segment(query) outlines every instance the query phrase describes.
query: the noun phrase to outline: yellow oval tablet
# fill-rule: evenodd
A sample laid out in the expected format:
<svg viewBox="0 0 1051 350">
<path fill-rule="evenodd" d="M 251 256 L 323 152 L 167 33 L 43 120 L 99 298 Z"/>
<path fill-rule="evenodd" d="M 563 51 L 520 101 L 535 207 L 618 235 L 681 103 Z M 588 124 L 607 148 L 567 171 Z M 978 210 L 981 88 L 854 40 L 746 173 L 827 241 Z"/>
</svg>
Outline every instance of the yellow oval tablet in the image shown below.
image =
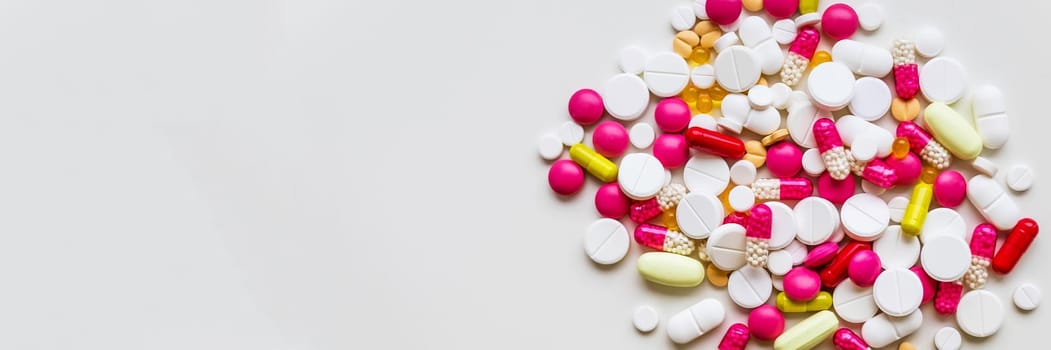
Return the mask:
<svg viewBox="0 0 1051 350">
<path fill-rule="evenodd" d="M 933 133 L 936 140 L 940 143 L 956 157 L 965 160 L 972 160 L 979 155 L 983 147 L 982 139 L 970 122 L 950 107 L 941 102 L 933 102 L 925 109 L 924 120 Z"/>
<path fill-rule="evenodd" d="M 787 330 L 775 339 L 774 346 L 774 350 L 805 350 L 812 349 L 833 334 L 839 326 L 839 321 L 835 314 L 827 310 L 816 313 Z"/>
<path fill-rule="evenodd" d="M 831 306 L 833 301 L 830 293 L 822 291 L 813 299 L 807 302 L 800 302 L 789 299 L 784 292 L 780 292 L 776 298 L 776 305 L 779 310 L 786 313 L 795 313 L 825 310 L 829 309 Z"/>
<path fill-rule="evenodd" d="M 704 268 L 700 262 L 685 256 L 671 253 L 659 252 L 649 252 L 640 256 L 637 262 L 637 268 L 640 273 L 646 280 L 659 284 L 674 287 L 693 287 L 698 285 L 703 281 L 704 275 Z"/>
</svg>

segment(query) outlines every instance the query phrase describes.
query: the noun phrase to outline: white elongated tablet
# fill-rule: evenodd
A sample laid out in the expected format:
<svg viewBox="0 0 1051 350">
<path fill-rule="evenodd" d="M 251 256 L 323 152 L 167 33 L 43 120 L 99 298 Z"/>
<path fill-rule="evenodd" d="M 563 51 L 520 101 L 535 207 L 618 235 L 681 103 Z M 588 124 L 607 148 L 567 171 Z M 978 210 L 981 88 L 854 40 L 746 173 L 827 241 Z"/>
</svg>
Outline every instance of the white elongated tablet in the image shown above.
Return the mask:
<svg viewBox="0 0 1051 350">
<path fill-rule="evenodd" d="M 895 136 L 885 129 L 875 124 L 866 121 L 859 117 L 851 115 L 846 115 L 839 118 L 836 122 L 837 128 L 845 145 L 850 146 L 857 140 L 863 136 L 875 141 L 877 150 L 876 157 L 880 158 L 884 158 L 890 155 Z"/>
<path fill-rule="evenodd" d="M 879 310 L 874 300 L 873 295 L 872 288 L 858 286 L 848 279 L 840 283 L 835 289 L 833 293 L 833 304 L 834 310 L 839 317 L 845 321 L 852 323 L 862 323 L 874 316 Z"/>
<path fill-rule="evenodd" d="M 854 91 L 855 79 L 853 74 L 847 66 L 841 63 L 834 61 L 819 65 L 813 68 L 807 78 L 807 90 L 816 106 L 822 109 L 833 111 L 841 109 L 846 106 L 850 102 L 854 95 Z"/>
<path fill-rule="evenodd" d="M 618 65 L 622 72 L 630 74 L 641 74 L 649 57 L 649 53 L 645 50 L 637 46 L 629 46 L 624 48 L 619 52 Z"/>
<path fill-rule="evenodd" d="M 1004 320 L 1005 314 L 1004 307 L 999 297 L 992 293 L 986 290 L 973 290 L 964 294 L 959 303 L 956 312 L 956 319 L 961 330 L 970 335 L 976 337 L 987 337 L 996 333 L 1000 328 Z"/>
<path fill-rule="evenodd" d="M 915 265 L 920 255 L 922 244 L 916 236 L 904 234 L 899 225 L 891 225 L 885 230 L 882 236 L 873 243 L 872 249 L 879 255 L 881 263 L 884 269 L 907 269 Z"/>
<path fill-rule="evenodd" d="M 758 60 L 763 74 L 770 75 L 778 73 L 785 60 L 784 55 L 780 47 L 773 37 L 771 31 L 770 25 L 760 16 L 749 16 L 740 21 L 740 25 L 738 29 L 738 34 L 742 43 L 752 49 L 754 54 Z"/>
<path fill-rule="evenodd" d="M 795 18 L 795 22 L 798 27 L 802 27 L 808 25 L 814 25 L 818 24 L 821 20 L 821 14 L 816 12 L 811 13 L 803 14 Z"/>
<path fill-rule="evenodd" d="M 951 104 L 959 100 L 964 95 L 967 85 L 967 77 L 966 72 L 961 64 L 954 59 L 946 57 L 938 57 L 929 61 L 920 68 L 920 87 L 921 91 L 928 101 L 935 102 L 941 102 L 947 104 Z"/>
<path fill-rule="evenodd" d="M 643 76 L 645 82 L 651 92 L 658 97 L 669 97 L 679 94 L 686 86 L 690 80 L 690 68 L 686 61 L 679 55 L 669 52 L 662 52 L 654 55 L 649 58 L 644 69 Z"/>
<path fill-rule="evenodd" d="M 538 142 L 538 151 L 541 157 L 546 160 L 554 160 L 559 158 L 563 154 L 564 148 L 561 138 L 553 134 L 546 134 L 541 136 Z"/>
<path fill-rule="evenodd" d="M 849 105 L 849 109 L 852 114 L 867 121 L 874 121 L 879 119 L 887 113 L 891 105 L 892 99 L 892 95 L 889 87 L 882 79 L 871 77 L 862 77 L 855 82 L 855 94 Z"/>
<path fill-rule="evenodd" d="M 595 221 L 588 228 L 585 235 L 585 250 L 589 257 L 596 263 L 603 265 L 610 265 L 618 262 L 628 253 L 630 240 L 626 229 L 619 221 L 607 218 L 603 218 Z"/>
<path fill-rule="evenodd" d="M 917 275 L 908 269 L 892 269 L 883 271 L 877 278 L 872 288 L 874 300 L 879 309 L 888 315 L 898 317 L 908 316 L 919 308 L 923 295 L 923 288 L 922 283 Z"/>
<path fill-rule="evenodd" d="M 850 151 L 855 161 L 862 162 L 866 162 L 870 161 L 876 157 L 877 149 L 876 142 L 872 136 L 862 135 L 855 138 L 854 142 L 850 146 Z"/>
<path fill-rule="evenodd" d="M 790 105 L 786 121 L 792 140 L 802 147 L 809 148 L 816 148 L 817 145 L 813 135 L 813 126 L 816 120 L 823 118 L 832 118 L 829 112 L 819 109 L 808 101 L 798 101 Z"/>
<path fill-rule="evenodd" d="M 708 89 L 715 83 L 715 68 L 710 64 L 704 64 L 696 67 L 691 71 L 690 79 L 693 85 L 701 89 Z"/>
<path fill-rule="evenodd" d="M 909 197 L 898 196 L 893 198 L 888 202 L 888 206 L 890 214 L 890 220 L 895 223 L 900 223 L 902 220 L 909 201 Z"/>
<path fill-rule="evenodd" d="M 633 315 L 633 324 L 638 331 L 645 333 L 653 331 L 659 324 L 659 316 L 656 310 L 649 306 L 644 305 L 637 307 Z"/>
<path fill-rule="evenodd" d="M 818 148 L 812 148 L 807 150 L 803 153 L 802 160 L 802 168 L 808 175 L 816 177 L 822 174 L 826 169 L 823 159 Z"/>
<path fill-rule="evenodd" d="M 945 46 L 944 37 L 940 31 L 932 27 L 925 27 L 916 34 L 915 43 L 916 53 L 923 57 L 930 58 L 937 56 L 942 52 Z"/>
<path fill-rule="evenodd" d="M 1005 180 L 1008 187 L 1015 191 L 1023 192 L 1032 187 L 1035 177 L 1035 173 L 1031 167 L 1022 164 L 1012 166 L 1008 171 Z"/>
<path fill-rule="evenodd" d="M 698 239 L 703 239 L 708 237 L 722 222 L 724 215 L 724 210 L 721 202 L 713 195 L 705 193 L 689 192 L 679 203 L 676 210 L 676 220 L 683 234 L 691 238 Z"/>
<path fill-rule="evenodd" d="M 921 264 L 924 270 L 932 279 L 943 282 L 950 282 L 958 280 L 963 277 L 970 267 L 971 257 L 970 249 L 966 242 L 960 238 L 948 235 L 941 235 L 925 241 L 921 251 Z"/>
<path fill-rule="evenodd" d="M 998 171 L 997 165 L 992 161 L 986 158 L 980 156 L 975 158 L 972 162 L 972 167 L 980 173 L 990 178 L 995 177 Z"/>
<path fill-rule="evenodd" d="M 671 16 L 671 26 L 677 31 L 683 31 L 692 29 L 697 19 L 693 7 L 686 5 L 679 6 L 674 9 Z"/>
<path fill-rule="evenodd" d="M 891 317 L 886 314 L 880 314 L 865 322 L 862 328 L 861 336 L 871 348 L 882 348 L 910 335 L 920 328 L 923 322 L 922 312 L 914 312 L 905 317 Z"/>
<path fill-rule="evenodd" d="M 867 193 L 860 193 L 851 197 L 843 204 L 840 218 L 848 236 L 855 240 L 865 242 L 877 240 L 889 224 L 889 210 L 887 205 L 880 197 Z"/>
<path fill-rule="evenodd" d="M 582 142 L 584 137 L 584 131 L 582 126 L 572 121 L 566 121 L 559 129 L 559 136 L 565 146 L 572 146 Z"/>
<path fill-rule="evenodd" d="M 797 239 L 801 242 L 808 245 L 815 245 L 820 244 L 829 239 L 835 229 L 839 227 L 840 219 L 838 211 L 834 205 L 826 199 L 819 197 L 808 197 L 798 202 L 794 209 L 794 214 L 797 226 Z"/>
<path fill-rule="evenodd" d="M 875 31 L 882 25 L 884 18 L 884 12 L 882 7 L 878 3 L 870 2 L 862 5 L 856 8 L 859 24 L 862 29 L 868 31 Z"/>
<path fill-rule="evenodd" d="M 748 91 L 747 96 L 751 107 L 757 109 L 768 109 L 773 103 L 773 93 L 770 88 L 762 85 L 757 85 Z M 779 119 L 777 124 L 780 124 Z"/>
<path fill-rule="evenodd" d="M 746 160 L 739 160 L 733 164 L 730 169 L 730 177 L 733 182 L 738 185 L 750 185 L 755 181 L 757 174 L 757 170 L 754 164 Z"/>
<path fill-rule="evenodd" d="M 1042 292 L 1036 285 L 1029 283 L 1025 283 L 1016 288 L 1013 295 L 1013 301 L 1016 306 L 1017 307 L 1022 310 L 1029 311 L 1036 309 L 1039 305 L 1042 297 Z"/>
<path fill-rule="evenodd" d="M 764 304 L 768 300 L 772 290 L 772 283 L 770 275 L 765 269 L 753 266 L 744 266 L 730 274 L 727 288 L 729 296 L 738 306 L 748 309 L 752 309 Z"/>
<path fill-rule="evenodd" d="M 645 149 L 651 146 L 655 138 L 655 133 L 653 127 L 648 123 L 644 122 L 640 122 L 632 126 L 629 132 L 629 138 L 632 145 L 639 149 Z"/>
<path fill-rule="evenodd" d="M 794 21 L 790 19 L 782 19 L 777 21 L 773 25 L 772 34 L 776 42 L 782 45 L 789 45 L 795 38 L 797 34 L 797 27 Z"/>
<path fill-rule="evenodd" d="M 1010 133 L 1009 124 L 1006 112 L 1006 104 L 1002 92 L 994 86 L 985 85 L 975 90 L 973 101 L 973 111 L 976 129 L 979 133 L 983 141 L 983 145 L 989 149 L 1000 149 L 1007 141 Z"/>
<path fill-rule="evenodd" d="M 889 50 L 885 48 L 856 41 L 847 39 L 838 41 L 833 47 L 831 53 L 834 62 L 838 62 L 843 64 L 851 71 L 860 75 L 870 76 L 880 78 L 884 77 L 889 74 L 893 66 L 893 59 Z"/>
<path fill-rule="evenodd" d="M 729 168 L 726 162 L 723 158 L 712 155 L 700 153 L 696 153 L 686 164 L 683 173 L 683 180 L 687 188 L 692 192 L 703 193 L 715 195 L 722 193 L 727 186 L 730 180 L 730 173 Z"/>
<path fill-rule="evenodd" d="M 706 244 L 706 251 L 711 262 L 722 271 L 735 271 L 746 263 L 745 251 L 746 247 L 746 241 L 745 228 L 740 225 L 731 223 L 719 226 L 710 235 Z"/>
<path fill-rule="evenodd" d="M 793 239 L 786 247 L 781 249 L 790 253 L 793 259 L 793 265 L 797 266 L 803 263 L 808 253 L 808 249 L 806 245 L 798 241 Z"/>
<path fill-rule="evenodd" d="M 602 93 L 603 101 L 606 111 L 612 116 L 617 119 L 624 120 L 635 120 L 642 116 L 649 103 L 650 98 L 646 83 L 636 75 L 628 73 L 622 73 L 614 76 L 605 83 Z"/>
<path fill-rule="evenodd" d="M 959 332 L 955 328 L 949 327 L 940 328 L 935 335 L 934 341 L 935 345 L 938 350 L 959 350 L 962 345 L 962 338 Z"/>
<path fill-rule="evenodd" d="M 1021 213 L 1019 208 L 1012 197 L 994 180 L 984 175 L 976 175 L 969 180 L 967 186 L 967 196 L 969 200 L 987 221 L 995 226 L 1000 230 L 1010 230 L 1021 218 Z"/>
<path fill-rule="evenodd" d="M 762 71 L 762 68 L 759 60 L 751 49 L 741 46 L 732 46 L 723 50 L 717 55 L 714 66 L 716 73 L 716 80 L 726 91 L 739 93 L 746 91 L 756 84 Z"/>
<path fill-rule="evenodd" d="M 718 125 L 714 117 L 707 114 L 697 114 L 690 120 L 689 127 L 699 127 L 713 131 L 717 131 Z"/>
<path fill-rule="evenodd" d="M 768 242 L 768 249 L 773 250 L 782 249 L 786 247 L 796 239 L 796 224 L 794 212 L 788 205 L 780 202 L 771 201 L 764 203 L 770 208 L 772 216 L 771 229 L 771 236 Z"/>
<path fill-rule="evenodd" d="M 716 329 L 723 321 L 725 317 L 725 310 L 722 303 L 714 299 L 705 299 L 676 314 L 669 318 L 667 327 L 669 338 L 674 342 L 680 344 L 684 344 L 689 342 L 706 333 Z"/>
<path fill-rule="evenodd" d="M 787 85 L 781 82 L 773 84 L 770 88 L 772 99 L 772 106 L 779 110 L 783 110 L 787 108 L 790 100 L 790 96 L 792 92 L 791 88 Z"/>
<path fill-rule="evenodd" d="M 662 163 L 652 155 L 644 153 L 633 153 L 624 157 L 621 161 L 618 167 L 618 182 L 622 191 L 629 197 L 638 200 L 643 200 L 651 198 L 656 195 L 665 182 L 665 172 Z"/>
<path fill-rule="evenodd" d="M 938 208 L 928 212 L 921 229 L 920 240 L 925 244 L 932 238 L 945 235 L 956 237 L 962 240 L 966 239 L 966 224 L 961 215 L 953 209 L 945 208 Z"/>
<path fill-rule="evenodd" d="M 730 193 L 728 195 L 728 202 L 733 210 L 739 212 L 747 212 L 755 203 L 755 194 L 749 186 L 744 186 L 738 185 L 731 189 Z"/>
<path fill-rule="evenodd" d="M 782 250 L 778 250 L 776 251 L 770 252 L 767 263 L 767 268 L 773 276 L 783 276 L 793 268 L 793 258 L 790 252 Z"/>
</svg>

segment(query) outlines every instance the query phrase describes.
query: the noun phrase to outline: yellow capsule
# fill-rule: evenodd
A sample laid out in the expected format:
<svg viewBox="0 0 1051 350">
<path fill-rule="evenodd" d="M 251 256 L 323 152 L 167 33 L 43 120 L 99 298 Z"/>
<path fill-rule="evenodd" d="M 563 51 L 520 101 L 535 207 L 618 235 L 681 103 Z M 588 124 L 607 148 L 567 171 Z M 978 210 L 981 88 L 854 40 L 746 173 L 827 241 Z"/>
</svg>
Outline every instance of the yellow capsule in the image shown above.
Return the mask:
<svg viewBox="0 0 1051 350">
<path fill-rule="evenodd" d="M 910 150 L 910 144 L 907 138 L 901 137 L 897 137 L 894 141 L 892 145 L 892 156 L 897 159 L 904 159 Z"/>
<path fill-rule="evenodd" d="M 611 182 L 616 180 L 618 171 L 617 165 L 605 157 L 583 144 L 579 143 L 574 145 L 570 148 L 570 158 L 575 162 L 594 176 L 604 182 Z"/>
<path fill-rule="evenodd" d="M 691 84 L 687 84 L 687 85 L 679 95 L 682 100 L 688 104 L 693 103 L 697 103 L 698 95 L 702 90 L 696 87 Z"/>
<path fill-rule="evenodd" d="M 707 113 L 711 112 L 714 106 L 713 101 L 711 97 L 708 93 L 702 91 L 698 96 L 695 106 L 695 111 L 698 113 Z"/>
<path fill-rule="evenodd" d="M 807 69 L 811 69 L 823 63 L 828 62 L 832 60 L 831 54 L 827 51 L 823 50 L 818 50 L 820 51 L 815 52 L 810 61 Z"/>
<path fill-rule="evenodd" d="M 799 9 L 800 14 L 804 14 L 817 12 L 819 0 L 800 0 L 798 9 Z"/>
<path fill-rule="evenodd" d="M 814 314 L 784 331 L 781 335 L 776 338 L 773 346 L 775 350 L 808 350 L 814 348 L 832 335 L 840 325 L 837 316 L 831 311 L 825 310 Z"/>
<path fill-rule="evenodd" d="M 830 308 L 832 304 L 832 296 L 828 292 L 822 291 L 812 300 L 805 302 L 799 302 L 791 299 L 783 292 L 778 293 L 776 300 L 776 305 L 781 312 L 792 313 L 797 313 L 815 311 L 826 310 Z"/>
<path fill-rule="evenodd" d="M 673 207 L 663 211 L 660 216 L 660 220 L 665 227 L 670 230 L 680 231 L 677 223 L 676 214 L 676 207 Z"/>
<path fill-rule="evenodd" d="M 921 181 L 928 184 L 933 184 L 939 174 L 939 170 L 935 167 L 929 165 L 924 167 L 921 173 L 920 180 Z"/>
<path fill-rule="evenodd" d="M 691 67 L 706 64 L 710 59 L 711 52 L 707 49 L 698 45 L 697 47 L 693 48 L 692 52 L 689 56 L 687 61 Z"/>
<path fill-rule="evenodd" d="M 728 92 L 720 87 L 718 84 L 711 86 L 709 94 L 715 102 L 716 101 L 722 101 L 725 96 L 728 95 Z"/>
<path fill-rule="evenodd" d="M 916 184 L 913 191 L 905 211 L 901 224 L 901 228 L 904 233 L 915 236 L 919 235 L 926 217 L 933 194 L 933 185 L 925 182 L 921 182 Z"/>
</svg>

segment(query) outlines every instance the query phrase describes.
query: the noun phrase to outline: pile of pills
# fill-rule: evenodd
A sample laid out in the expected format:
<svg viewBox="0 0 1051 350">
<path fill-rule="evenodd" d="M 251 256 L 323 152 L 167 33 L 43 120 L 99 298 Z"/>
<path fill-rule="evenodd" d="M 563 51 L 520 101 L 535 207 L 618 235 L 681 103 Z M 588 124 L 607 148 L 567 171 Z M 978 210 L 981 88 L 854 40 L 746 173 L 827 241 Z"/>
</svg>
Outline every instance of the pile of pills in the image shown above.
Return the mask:
<svg viewBox="0 0 1051 350">
<path fill-rule="evenodd" d="M 582 88 L 568 99 L 570 121 L 540 139 L 539 154 L 551 162 L 547 181 L 558 196 L 578 196 L 588 178 L 601 183 L 593 198 L 599 218 L 585 230 L 585 252 L 596 264 L 615 265 L 625 257 L 633 241 L 647 251 L 633 260 L 640 276 L 651 283 L 690 289 L 705 281 L 726 290 L 735 306 L 750 311 L 747 320 L 726 321 L 726 305 L 709 297 L 667 318 L 664 326 L 672 342 L 687 343 L 710 332 L 724 334 L 718 349 L 744 349 L 749 342 L 772 343 L 774 349 L 809 349 L 829 340 L 838 349 L 884 348 L 907 338 L 925 322 L 920 306 L 930 302 L 937 313 L 954 316 L 958 328 L 941 328 L 929 343 L 940 349 L 960 349 L 962 332 L 974 337 L 990 337 L 999 330 L 1008 311 L 1002 299 L 1007 298 L 1025 312 L 1037 308 L 1042 292 L 1033 284 L 1020 285 L 1012 296 L 998 295 L 984 289 L 992 274 L 1010 274 L 1038 233 L 1038 222 L 1025 216 L 1013 198 L 1033 185 L 1036 175 L 1027 165 L 1013 165 L 996 181 L 999 164 L 981 155 L 984 149 L 998 150 L 1008 141 L 1009 129 L 1004 96 L 995 86 L 969 87 L 963 64 L 943 55 L 944 39 L 938 30 L 925 27 L 908 37 L 879 45 L 850 39 L 859 31 L 876 31 L 883 23 L 883 9 L 875 1 L 857 7 L 833 3 L 818 14 L 818 0 L 697 0 L 672 11 L 673 38 L 667 51 L 652 53 L 634 46 L 621 50 L 620 72 L 596 90 Z M 633 322 L 640 332 L 656 330 L 662 317 L 650 306 L 638 307 Z M 956 208 L 972 205 L 985 222 L 968 228 Z M 971 92 L 974 115 L 963 115 L 952 105 Z M 786 329 L 784 313 L 809 313 L 809 317 Z M 659 99 L 652 111 L 654 126 L 640 119 L 650 107 L 651 94 Z M 967 179 L 959 170 L 968 162 L 977 174 Z M 914 348 L 902 341 L 900 349 Z M 590 128 L 590 146 L 584 142 Z M 568 159 L 560 159 L 568 146 Z"/>
</svg>

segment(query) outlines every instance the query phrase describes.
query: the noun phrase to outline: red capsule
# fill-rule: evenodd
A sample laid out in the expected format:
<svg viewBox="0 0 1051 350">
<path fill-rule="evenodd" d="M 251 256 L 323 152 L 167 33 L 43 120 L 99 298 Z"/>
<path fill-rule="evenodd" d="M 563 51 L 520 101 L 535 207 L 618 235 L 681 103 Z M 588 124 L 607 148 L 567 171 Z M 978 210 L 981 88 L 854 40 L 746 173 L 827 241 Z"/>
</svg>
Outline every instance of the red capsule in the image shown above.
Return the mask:
<svg viewBox="0 0 1051 350">
<path fill-rule="evenodd" d="M 1015 266 L 1035 238 L 1038 233 L 1039 229 L 1037 222 L 1030 218 L 1022 218 L 1014 227 L 1005 240 L 999 251 L 995 255 L 992 261 L 991 266 L 994 271 L 1004 274 L 1009 273 Z"/>
<path fill-rule="evenodd" d="M 685 133 L 685 137 L 690 147 L 700 151 L 732 159 L 741 159 L 746 153 L 743 141 L 737 138 L 714 131 L 698 127 L 689 127 Z"/>
<path fill-rule="evenodd" d="M 833 343 L 838 350 L 867 350 L 871 349 L 867 343 L 858 335 L 848 328 L 841 328 L 836 331 L 833 337 Z"/>
<path fill-rule="evenodd" d="M 822 285 L 827 288 L 834 288 L 846 278 L 849 265 L 852 258 L 857 252 L 871 249 L 870 243 L 864 242 L 850 242 L 844 246 L 828 266 L 823 269 L 820 273 L 820 277 L 822 281 Z"/>
</svg>

